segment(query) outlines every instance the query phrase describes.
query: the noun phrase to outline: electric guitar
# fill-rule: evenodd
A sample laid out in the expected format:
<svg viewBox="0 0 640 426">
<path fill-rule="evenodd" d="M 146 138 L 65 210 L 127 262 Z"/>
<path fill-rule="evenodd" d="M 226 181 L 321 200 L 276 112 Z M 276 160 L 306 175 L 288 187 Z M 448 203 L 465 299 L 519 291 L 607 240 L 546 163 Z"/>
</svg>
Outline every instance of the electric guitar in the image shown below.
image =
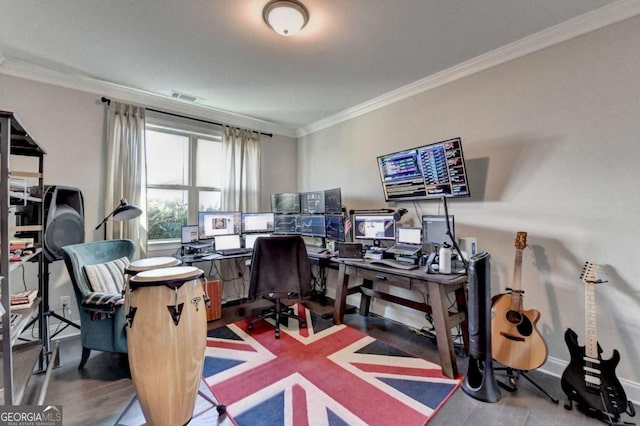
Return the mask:
<svg viewBox="0 0 640 426">
<path fill-rule="evenodd" d="M 507 288 L 508 292 L 494 297 L 492 305 L 491 338 L 492 355 L 493 359 L 508 367 L 518 370 L 526 371 L 538 368 L 546 361 L 548 352 L 546 343 L 536 328 L 536 324 L 541 314 L 536 310 L 523 310 L 523 292 L 521 288 L 522 256 L 523 250 L 526 246 L 527 232 L 518 232 L 515 239 L 516 254 L 513 279 L 513 288 Z"/>
<path fill-rule="evenodd" d="M 577 334 L 569 328 L 565 331 L 565 340 L 570 353 L 570 361 L 561 378 L 561 385 L 563 390 L 569 398 L 569 402 L 566 408 L 571 408 L 573 400 L 578 403 L 578 407 L 588 415 L 605 419 L 616 423 L 621 413 L 626 412 L 632 416 L 636 414 L 631 402 L 627 401 L 625 392 L 615 374 L 615 369 L 620 360 L 619 352 L 614 349 L 612 357 L 607 360 L 602 359 L 602 349 L 597 339 L 595 299 L 595 285 L 608 282 L 602 278 L 601 266 L 590 262 L 586 262 L 581 275 L 581 279 L 585 286 L 585 304 L 586 312 L 585 319 L 587 340 L 585 346 L 579 346 Z"/>
</svg>

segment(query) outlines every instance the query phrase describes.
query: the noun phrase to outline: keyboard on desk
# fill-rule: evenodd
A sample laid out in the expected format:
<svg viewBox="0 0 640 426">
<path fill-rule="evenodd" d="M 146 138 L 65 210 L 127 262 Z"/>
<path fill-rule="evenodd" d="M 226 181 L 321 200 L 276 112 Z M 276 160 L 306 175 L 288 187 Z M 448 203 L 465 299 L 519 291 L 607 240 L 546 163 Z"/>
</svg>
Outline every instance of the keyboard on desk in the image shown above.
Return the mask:
<svg viewBox="0 0 640 426">
<path fill-rule="evenodd" d="M 306 246 L 307 253 L 310 254 L 316 254 L 316 255 L 325 253 L 327 251 L 326 249 L 322 247 L 312 246 Z"/>
<path fill-rule="evenodd" d="M 229 249 L 217 250 L 216 253 L 217 253 L 224 256 L 230 256 L 239 255 L 250 254 L 252 253 L 252 249 L 248 248 L 238 248 L 234 249 Z"/>
<path fill-rule="evenodd" d="M 377 264 L 382 266 L 386 266 L 401 269 L 408 270 L 417 269 L 418 265 L 410 263 L 397 261 L 392 259 L 373 259 L 368 262 L 372 264 Z"/>
</svg>

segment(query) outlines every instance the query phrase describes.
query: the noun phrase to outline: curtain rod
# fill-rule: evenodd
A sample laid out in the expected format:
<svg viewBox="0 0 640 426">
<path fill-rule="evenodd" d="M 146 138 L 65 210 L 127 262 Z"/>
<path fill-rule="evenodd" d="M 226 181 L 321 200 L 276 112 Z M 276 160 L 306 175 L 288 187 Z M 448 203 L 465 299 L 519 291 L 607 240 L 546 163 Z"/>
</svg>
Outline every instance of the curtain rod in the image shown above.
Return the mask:
<svg viewBox="0 0 640 426">
<path fill-rule="evenodd" d="M 145 107 L 146 110 L 162 114 L 186 119 L 200 122 L 219 126 L 224 127 L 224 124 L 207 120 L 191 117 L 174 113 L 163 111 Z M 106 97 L 101 97 L 101 102 L 109 105 L 112 100 Z M 273 137 L 273 133 L 258 132 L 262 135 L 269 137 Z"/>
</svg>

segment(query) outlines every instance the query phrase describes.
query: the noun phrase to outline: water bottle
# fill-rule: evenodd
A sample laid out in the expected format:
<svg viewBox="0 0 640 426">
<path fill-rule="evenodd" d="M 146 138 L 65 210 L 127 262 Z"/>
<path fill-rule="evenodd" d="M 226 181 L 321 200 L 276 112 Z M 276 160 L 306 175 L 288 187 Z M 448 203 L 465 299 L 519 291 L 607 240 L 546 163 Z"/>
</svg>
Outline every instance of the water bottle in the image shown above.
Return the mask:
<svg viewBox="0 0 640 426">
<path fill-rule="evenodd" d="M 445 242 L 441 247 L 439 251 L 439 273 L 446 274 L 451 273 L 451 256 L 452 252 L 450 246 Z"/>
</svg>

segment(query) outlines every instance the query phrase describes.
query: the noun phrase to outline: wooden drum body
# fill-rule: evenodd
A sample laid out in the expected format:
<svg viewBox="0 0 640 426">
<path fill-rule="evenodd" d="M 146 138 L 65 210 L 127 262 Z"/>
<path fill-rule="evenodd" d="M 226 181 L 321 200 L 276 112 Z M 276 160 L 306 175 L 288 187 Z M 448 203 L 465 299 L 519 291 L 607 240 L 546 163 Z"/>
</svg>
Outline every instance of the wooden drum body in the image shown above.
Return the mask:
<svg viewBox="0 0 640 426">
<path fill-rule="evenodd" d="M 184 425 L 191 419 L 202 374 L 207 328 L 205 297 L 203 290 L 203 271 L 195 267 L 180 266 L 143 271 L 130 278 L 130 299 L 128 341 L 128 355 L 133 382 L 146 420 L 152 425 Z"/>
<path fill-rule="evenodd" d="M 129 313 L 129 301 L 130 295 L 129 278 L 136 275 L 141 272 L 149 270 L 163 268 L 179 266 L 182 262 L 178 259 L 173 257 L 153 257 L 149 258 L 145 258 L 133 261 L 124 269 L 125 276 L 124 289 L 125 309 L 125 313 Z"/>
</svg>

